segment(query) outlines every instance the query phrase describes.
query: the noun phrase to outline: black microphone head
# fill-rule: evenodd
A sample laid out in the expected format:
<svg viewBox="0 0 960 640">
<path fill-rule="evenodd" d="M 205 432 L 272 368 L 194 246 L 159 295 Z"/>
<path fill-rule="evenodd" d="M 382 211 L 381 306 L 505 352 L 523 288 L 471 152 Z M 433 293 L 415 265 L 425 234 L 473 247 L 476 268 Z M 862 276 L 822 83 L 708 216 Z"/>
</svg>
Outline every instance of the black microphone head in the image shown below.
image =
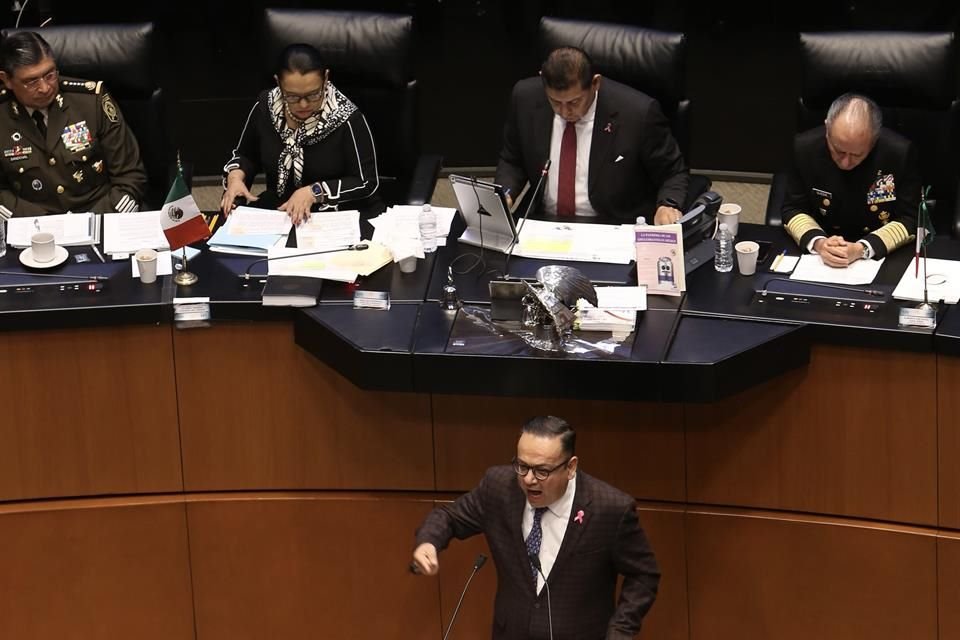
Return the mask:
<svg viewBox="0 0 960 640">
<path fill-rule="evenodd" d="M 478 570 L 485 564 L 487 560 L 487 556 L 481 553 L 482 554 L 478 554 L 477 558 L 475 559 L 474 568 Z"/>
<path fill-rule="evenodd" d="M 369 243 L 365 242 L 361 242 L 354 245 L 353 245 L 352 249 L 356 251 L 360 251 L 367 250 L 369 247 Z"/>
</svg>

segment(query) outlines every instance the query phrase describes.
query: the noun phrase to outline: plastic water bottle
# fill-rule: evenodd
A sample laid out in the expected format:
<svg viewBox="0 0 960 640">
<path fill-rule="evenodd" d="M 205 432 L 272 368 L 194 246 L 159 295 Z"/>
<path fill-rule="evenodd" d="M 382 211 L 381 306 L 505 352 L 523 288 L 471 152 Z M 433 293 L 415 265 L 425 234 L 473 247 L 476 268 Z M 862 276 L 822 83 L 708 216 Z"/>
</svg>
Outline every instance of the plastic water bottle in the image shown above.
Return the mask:
<svg viewBox="0 0 960 640">
<path fill-rule="evenodd" d="M 715 252 L 714 265 L 717 272 L 730 272 L 733 268 L 733 238 L 726 223 L 720 223 L 715 241 Z"/>
<path fill-rule="evenodd" d="M 436 230 L 436 215 L 429 203 L 423 205 L 419 218 L 419 229 L 424 252 L 431 253 L 435 251 L 437 247 Z"/>
<path fill-rule="evenodd" d="M 644 216 L 637 216 L 634 229 L 635 233 L 635 242 L 637 238 L 637 233 L 642 230 L 642 228 L 646 227 L 646 221 Z"/>
</svg>

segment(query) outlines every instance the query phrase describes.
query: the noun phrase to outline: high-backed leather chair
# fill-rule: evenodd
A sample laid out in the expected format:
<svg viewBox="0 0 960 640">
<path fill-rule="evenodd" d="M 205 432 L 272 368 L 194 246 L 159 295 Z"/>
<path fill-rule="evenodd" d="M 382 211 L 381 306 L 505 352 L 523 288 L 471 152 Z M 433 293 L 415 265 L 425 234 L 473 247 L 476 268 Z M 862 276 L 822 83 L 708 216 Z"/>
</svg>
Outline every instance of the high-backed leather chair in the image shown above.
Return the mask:
<svg viewBox="0 0 960 640">
<path fill-rule="evenodd" d="M 882 110 L 884 125 L 910 139 L 919 150 L 923 183 L 931 186 L 930 197 L 936 200 L 933 217 L 938 229 L 960 236 L 960 203 L 957 191 L 958 183 L 956 146 L 960 135 L 960 103 L 957 96 L 957 60 L 955 36 L 951 33 L 889 32 L 869 32 L 801 33 L 799 39 L 802 69 L 802 81 L 797 107 L 797 133 L 823 124 L 828 107 L 834 99 L 846 92 L 864 93 L 876 101 Z M 772 184 L 766 218 L 768 224 L 779 225 L 786 181 L 785 173 L 777 173 Z"/>
<path fill-rule="evenodd" d="M 40 33 L 51 46 L 61 75 L 102 81 L 120 106 L 126 121 L 138 141 L 148 180 L 147 191 L 141 209 L 153 209 L 161 207 L 171 183 L 175 152 L 172 134 L 167 124 L 163 89 L 156 83 L 154 61 L 154 25 L 150 23 L 54 26 L 45 27 Z M 3 38 L 15 30 L 3 30 Z"/>
<path fill-rule="evenodd" d="M 636 89 L 656 99 L 671 125 L 672 132 L 688 164 L 690 160 L 690 122 L 691 102 L 684 92 L 686 36 L 681 33 L 660 31 L 632 26 L 548 17 L 543 17 L 540 22 L 538 37 L 538 47 L 541 61 L 554 49 L 563 46 L 575 46 L 585 51 L 591 58 L 598 73 Z M 710 181 L 704 176 L 691 176 L 687 205 L 710 187 Z"/>
<path fill-rule="evenodd" d="M 380 176 L 379 194 L 386 204 L 404 203 L 421 204 L 430 200 L 441 164 L 440 155 L 420 156 L 419 149 L 418 107 L 418 86 L 412 72 L 412 16 L 404 15 L 346 11 L 266 9 L 264 41 L 265 81 L 273 83 L 274 64 L 283 48 L 292 43 L 306 43 L 318 49 L 331 70 L 331 79 L 362 111 L 372 131 Z"/>
</svg>

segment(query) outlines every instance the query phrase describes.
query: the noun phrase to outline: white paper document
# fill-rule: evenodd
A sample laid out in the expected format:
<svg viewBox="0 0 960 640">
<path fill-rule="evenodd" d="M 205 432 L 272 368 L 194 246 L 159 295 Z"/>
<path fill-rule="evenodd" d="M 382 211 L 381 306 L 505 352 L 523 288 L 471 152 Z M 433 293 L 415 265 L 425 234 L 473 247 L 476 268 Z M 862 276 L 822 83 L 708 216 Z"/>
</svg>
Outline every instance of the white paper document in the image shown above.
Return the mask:
<svg viewBox="0 0 960 640">
<path fill-rule="evenodd" d="M 268 275 L 280 275 L 319 278 L 344 282 L 354 282 L 358 276 L 358 272 L 355 268 L 340 266 L 335 258 L 341 253 L 336 253 L 317 255 L 300 255 L 312 251 L 308 249 L 281 247 L 274 247 L 268 250 Z"/>
<path fill-rule="evenodd" d="M 108 213 L 103 215 L 104 252 L 110 254 L 133 253 L 139 249 L 148 248 L 159 250 L 169 249 L 169 245 L 163 232 L 160 221 L 161 211 L 145 211 L 133 213 Z"/>
<path fill-rule="evenodd" d="M 301 224 L 296 231 L 298 247 L 315 251 L 347 247 L 357 243 L 361 241 L 360 223 L 360 212 L 355 210 L 320 212 L 312 214 L 309 220 Z"/>
<path fill-rule="evenodd" d="M 848 285 L 865 285 L 873 282 L 885 259 L 875 260 L 858 260 L 844 268 L 835 268 L 824 264 L 820 256 L 816 254 L 804 254 L 800 259 L 790 278 L 792 280 Z"/>
<path fill-rule="evenodd" d="M 552 222 L 528 219 L 523 225 L 519 235 L 519 240 L 513 255 L 540 259 L 611 263 L 616 264 L 628 264 L 635 259 L 634 229 L 633 225 L 608 225 L 585 223 Z"/>
<path fill-rule="evenodd" d="M 934 303 L 942 300 L 949 304 L 956 304 L 960 298 L 960 261 L 937 259 L 928 259 L 926 266 L 926 279 L 929 302 Z M 921 259 L 918 270 L 915 261 L 911 260 L 893 293 L 894 299 L 922 302 L 924 298 L 924 265 Z"/>
<path fill-rule="evenodd" d="M 595 287 L 598 299 L 598 308 L 604 309 L 612 308 L 642 310 L 646 310 L 647 306 L 646 286 L 609 286 L 607 287 Z"/>
<path fill-rule="evenodd" d="M 240 206 L 231 213 L 225 225 L 228 229 L 230 235 L 241 236 L 286 235 L 292 229 L 292 223 L 287 213 L 282 211 L 277 211 Z"/>
<path fill-rule="evenodd" d="M 33 217 L 15 217 L 8 220 L 7 225 L 7 243 L 16 248 L 25 248 L 31 246 L 31 237 L 38 232 L 46 232 L 53 233 L 57 246 L 75 246 L 92 244 L 99 241 L 99 218 L 97 214 L 89 213 L 67 213 L 69 214 L 45 215 Z"/>
</svg>

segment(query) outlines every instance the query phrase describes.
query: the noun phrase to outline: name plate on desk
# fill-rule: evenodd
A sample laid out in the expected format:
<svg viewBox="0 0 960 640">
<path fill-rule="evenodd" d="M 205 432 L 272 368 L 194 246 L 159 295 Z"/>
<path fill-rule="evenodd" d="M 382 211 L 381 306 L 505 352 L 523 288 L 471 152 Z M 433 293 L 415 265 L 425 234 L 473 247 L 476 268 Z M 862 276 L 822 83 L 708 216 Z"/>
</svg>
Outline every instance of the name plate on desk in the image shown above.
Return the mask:
<svg viewBox="0 0 960 640">
<path fill-rule="evenodd" d="M 185 328 L 204 327 L 208 326 L 211 318 L 210 303 L 209 297 L 193 297 L 189 298 L 174 298 L 174 322 L 177 328 Z"/>
<path fill-rule="evenodd" d="M 353 307 L 356 309 L 368 309 L 389 310 L 391 306 L 390 293 L 382 291 L 371 291 L 359 290 L 354 292 Z"/>
<path fill-rule="evenodd" d="M 933 329 L 936 325 L 937 316 L 935 308 L 901 308 L 899 311 L 899 326 L 904 327 L 917 327 Z"/>
</svg>

